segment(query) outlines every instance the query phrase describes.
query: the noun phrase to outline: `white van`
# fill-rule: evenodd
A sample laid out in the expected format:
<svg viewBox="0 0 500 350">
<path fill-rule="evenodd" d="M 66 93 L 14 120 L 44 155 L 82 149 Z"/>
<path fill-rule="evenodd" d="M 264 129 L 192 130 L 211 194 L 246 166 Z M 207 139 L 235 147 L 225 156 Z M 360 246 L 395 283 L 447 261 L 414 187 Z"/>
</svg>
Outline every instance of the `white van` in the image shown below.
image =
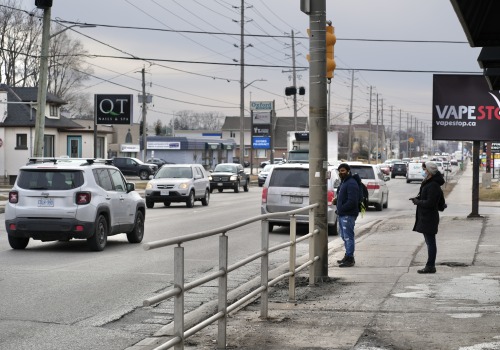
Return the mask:
<svg viewBox="0 0 500 350">
<path fill-rule="evenodd" d="M 421 182 L 424 178 L 423 174 L 422 173 L 422 162 L 412 162 L 408 163 L 407 171 L 406 182 L 409 183 L 413 181 L 417 181 Z"/>
</svg>

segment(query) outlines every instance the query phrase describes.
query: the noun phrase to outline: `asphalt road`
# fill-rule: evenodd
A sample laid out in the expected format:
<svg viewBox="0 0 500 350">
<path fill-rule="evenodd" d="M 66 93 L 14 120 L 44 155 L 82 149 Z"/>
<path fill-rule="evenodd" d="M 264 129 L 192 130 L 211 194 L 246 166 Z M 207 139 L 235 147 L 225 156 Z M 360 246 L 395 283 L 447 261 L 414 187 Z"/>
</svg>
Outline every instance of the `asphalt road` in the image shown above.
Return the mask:
<svg viewBox="0 0 500 350">
<path fill-rule="evenodd" d="M 171 288 L 173 265 L 173 247 L 144 251 L 140 245 L 129 244 L 124 235 L 110 237 L 106 249 L 102 252 L 89 252 L 85 241 L 57 242 L 47 242 L 31 241 L 25 251 L 12 251 L 5 236 L 5 230 L 1 230 L 0 241 L 0 350 L 27 349 L 89 349 L 102 350 L 125 349 L 154 333 L 171 319 L 171 303 L 165 302 L 153 307 L 142 307 L 143 300 Z M 260 214 L 261 187 L 251 187 L 249 192 L 234 193 L 229 191 L 221 193 L 212 193 L 209 207 L 203 207 L 199 201 L 192 210 L 180 203 L 165 207 L 159 202 L 146 214 L 145 242 L 183 235 L 222 226 Z M 371 208 L 357 222 L 358 226 L 371 221 L 406 213 L 413 213 L 414 209 L 407 199 L 417 193 L 419 184 L 407 184 L 403 177 L 389 180 L 390 193 L 388 209 L 378 212 Z M 199 241 L 185 244 L 187 264 L 185 274 L 192 279 L 209 271 L 218 264 L 217 238 L 209 238 Z M 230 250 L 229 263 L 234 262 L 256 252 L 260 246 L 260 224 L 256 223 L 228 233 Z M 245 269 L 233 278 L 233 285 L 245 282 L 259 271 L 258 263 Z M 216 288 L 208 287 L 201 290 L 189 307 L 194 307 L 213 298 Z M 288 229 L 278 227 L 271 236 L 271 246 L 288 240 Z M 3 214 L 0 214 L 0 225 L 4 227 Z"/>
</svg>

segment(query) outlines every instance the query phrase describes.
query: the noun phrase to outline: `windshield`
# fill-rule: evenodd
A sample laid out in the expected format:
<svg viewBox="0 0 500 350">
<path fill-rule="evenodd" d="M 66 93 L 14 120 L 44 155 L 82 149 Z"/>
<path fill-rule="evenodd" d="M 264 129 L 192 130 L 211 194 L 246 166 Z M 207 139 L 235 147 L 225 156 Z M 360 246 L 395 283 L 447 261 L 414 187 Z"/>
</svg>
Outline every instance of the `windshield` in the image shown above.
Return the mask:
<svg viewBox="0 0 500 350">
<path fill-rule="evenodd" d="M 192 178 L 193 176 L 191 167 L 162 167 L 156 175 L 155 177 L 156 179 L 161 178 Z"/>
<path fill-rule="evenodd" d="M 274 165 L 269 164 L 267 165 L 263 168 L 262 172 L 270 172 L 271 170 L 274 166 Z"/>
<path fill-rule="evenodd" d="M 235 166 L 224 164 L 220 164 L 215 167 L 214 172 L 228 172 L 237 173 L 237 167 Z"/>
<path fill-rule="evenodd" d="M 292 168 L 294 169 L 286 168 L 275 168 L 273 171 L 269 186 L 286 187 L 309 187 L 309 173 L 308 169 L 300 169 Z"/>
<path fill-rule="evenodd" d="M 49 189 L 54 190 L 63 190 L 75 188 L 82 186 L 84 182 L 82 172 L 77 170 L 72 171 L 44 170 L 43 171 L 37 170 L 21 170 L 17 182 L 17 186 L 24 189 L 39 190 L 45 190 Z"/>
</svg>

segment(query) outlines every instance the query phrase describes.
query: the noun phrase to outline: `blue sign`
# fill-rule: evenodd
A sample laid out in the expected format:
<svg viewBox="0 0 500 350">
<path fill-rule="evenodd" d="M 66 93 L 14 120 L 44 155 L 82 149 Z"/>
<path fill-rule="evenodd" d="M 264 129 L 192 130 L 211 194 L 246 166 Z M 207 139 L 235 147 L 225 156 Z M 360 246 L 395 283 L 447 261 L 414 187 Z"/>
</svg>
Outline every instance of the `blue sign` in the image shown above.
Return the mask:
<svg viewBox="0 0 500 350">
<path fill-rule="evenodd" d="M 252 145 L 253 149 L 270 149 L 270 142 L 271 138 L 267 136 L 268 137 L 253 137 L 252 140 Z"/>
</svg>

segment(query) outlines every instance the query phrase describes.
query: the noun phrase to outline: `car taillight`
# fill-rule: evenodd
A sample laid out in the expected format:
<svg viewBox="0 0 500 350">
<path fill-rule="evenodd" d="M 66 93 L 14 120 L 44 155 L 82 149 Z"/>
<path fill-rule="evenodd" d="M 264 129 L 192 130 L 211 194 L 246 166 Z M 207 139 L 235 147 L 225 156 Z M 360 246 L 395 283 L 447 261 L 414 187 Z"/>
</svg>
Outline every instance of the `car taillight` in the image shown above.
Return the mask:
<svg viewBox="0 0 500 350">
<path fill-rule="evenodd" d="M 9 203 L 16 204 L 17 204 L 19 199 L 18 196 L 18 191 L 10 191 L 9 194 L 8 199 L 9 197 Z"/>
<path fill-rule="evenodd" d="M 334 191 L 328 191 L 327 194 L 327 198 L 328 206 L 332 206 L 333 205 L 334 195 Z"/>
<path fill-rule="evenodd" d="M 91 199 L 91 193 L 89 192 L 77 192 L 76 195 L 76 204 L 79 205 L 84 205 L 90 203 Z"/>
<path fill-rule="evenodd" d="M 267 199 L 268 189 L 267 187 L 263 187 L 262 194 L 262 204 L 267 203 Z"/>
<path fill-rule="evenodd" d="M 380 185 L 378 183 L 374 182 L 368 182 L 366 186 L 368 190 L 376 190 L 380 189 Z"/>
</svg>

